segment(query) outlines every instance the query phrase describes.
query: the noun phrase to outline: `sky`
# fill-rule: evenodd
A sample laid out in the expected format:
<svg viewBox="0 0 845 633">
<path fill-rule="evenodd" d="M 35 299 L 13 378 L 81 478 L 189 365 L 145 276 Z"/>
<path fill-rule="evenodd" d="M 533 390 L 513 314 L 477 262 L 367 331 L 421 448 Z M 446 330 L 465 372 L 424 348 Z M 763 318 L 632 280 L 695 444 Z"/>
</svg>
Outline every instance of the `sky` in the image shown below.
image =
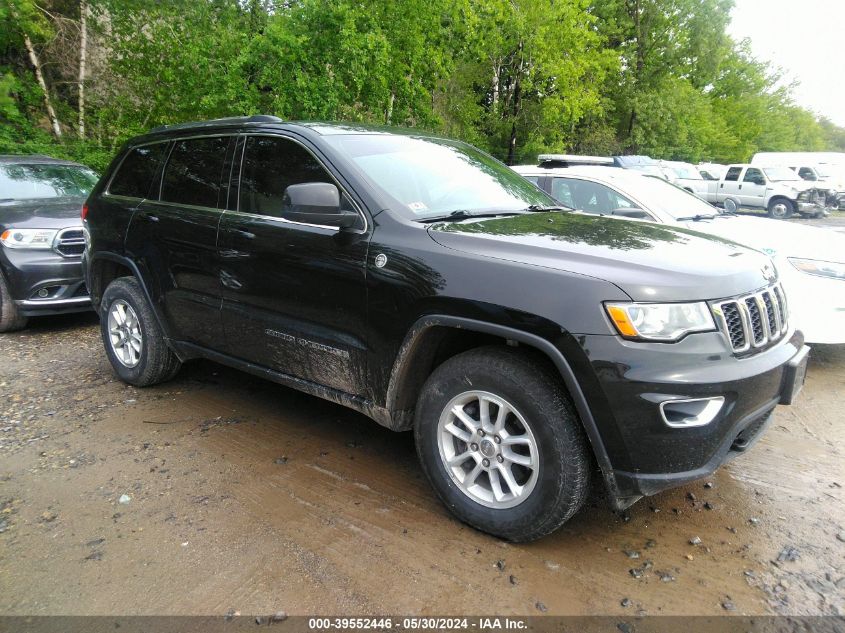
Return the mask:
<svg viewBox="0 0 845 633">
<path fill-rule="evenodd" d="M 798 104 L 845 127 L 845 48 L 842 43 L 845 30 L 845 0 L 735 0 L 735 7 L 731 14 L 732 20 L 728 31 L 735 39 L 750 38 L 753 55 L 758 59 L 768 61 L 781 68 L 789 80 L 797 80 L 801 83 L 793 93 Z"/>
</svg>

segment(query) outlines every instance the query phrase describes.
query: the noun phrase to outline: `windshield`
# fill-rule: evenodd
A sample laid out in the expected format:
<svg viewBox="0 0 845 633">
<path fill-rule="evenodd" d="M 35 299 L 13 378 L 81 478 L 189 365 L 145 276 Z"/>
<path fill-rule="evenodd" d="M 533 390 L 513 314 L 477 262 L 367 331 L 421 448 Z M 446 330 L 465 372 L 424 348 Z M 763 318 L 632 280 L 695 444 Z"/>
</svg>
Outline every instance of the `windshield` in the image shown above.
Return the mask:
<svg viewBox="0 0 845 633">
<path fill-rule="evenodd" d="M 703 180 L 703 178 L 699 172 L 691 165 L 688 166 L 684 165 L 678 165 L 671 167 L 678 178 L 690 180 Z"/>
<path fill-rule="evenodd" d="M 816 165 L 816 170 L 821 178 L 825 179 L 836 178 L 845 178 L 845 166 L 835 165 Z"/>
<path fill-rule="evenodd" d="M 97 174 L 85 167 L 70 165 L 46 164 L 34 163 L 36 164 L 10 164 L 0 165 L 0 199 L 24 200 L 64 197 L 86 197 L 99 179 Z"/>
<path fill-rule="evenodd" d="M 472 213 L 521 211 L 532 205 L 556 205 L 555 201 L 526 179 L 481 151 L 463 143 L 438 139 L 382 134 L 349 134 L 324 137 L 327 142 L 354 162 L 369 180 L 398 203 L 397 209 L 412 218 L 422 220 L 444 216 L 457 211 Z"/>
<path fill-rule="evenodd" d="M 795 172 L 787 167 L 769 167 L 763 169 L 763 170 L 770 181 L 797 181 L 802 180 Z"/>
<path fill-rule="evenodd" d="M 644 204 L 646 209 L 666 214 L 675 219 L 683 217 L 692 217 L 698 215 L 712 215 L 720 213 L 718 209 L 685 190 L 671 184 L 656 176 L 646 176 L 626 184 L 624 192 L 634 197 Z"/>
</svg>

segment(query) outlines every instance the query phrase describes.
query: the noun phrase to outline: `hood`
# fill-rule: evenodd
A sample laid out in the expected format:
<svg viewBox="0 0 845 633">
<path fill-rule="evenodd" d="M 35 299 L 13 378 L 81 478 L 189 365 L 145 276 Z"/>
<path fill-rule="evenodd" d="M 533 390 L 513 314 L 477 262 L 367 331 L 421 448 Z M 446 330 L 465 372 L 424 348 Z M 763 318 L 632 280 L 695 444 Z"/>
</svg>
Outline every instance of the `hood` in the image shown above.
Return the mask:
<svg viewBox="0 0 845 633">
<path fill-rule="evenodd" d="M 649 223 L 574 213 L 551 213 L 526 214 L 510 217 L 437 223 L 429 227 L 429 235 L 442 246 L 472 254 L 556 269 L 601 279 L 615 284 L 636 301 L 687 301 L 724 298 L 752 291 L 771 283 L 775 274 L 769 258 L 730 241 L 686 230 Z"/>
<path fill-rule="evenodd" d="M 85 198 L 58 198 L 8 203 L 0 203 L 0 227 L 59 229 L 74 226 L 82 226 L 80 215 Z"/>
<path fill-rule="evenodd" d="M 845 260 L 845 235 L 832 230 L 764 218 L 722 215 L 712 220 L 686 223 L 687 227 L 696 231 L 729 239 L 749 247 L 759 250 L 773 258 L 792 257 L 841 262 Z"/>
<path fill-rule="evenodd" d="M 782 187 L 787 188 L 791 188 L 797 191 L 804 191 L 812 189 L 822 189 L 826 188 L 822 186 L 817 182 L 798 180 L 791 180 L 787 181 L 772 181 L 769 188 Z"/>
</svg>

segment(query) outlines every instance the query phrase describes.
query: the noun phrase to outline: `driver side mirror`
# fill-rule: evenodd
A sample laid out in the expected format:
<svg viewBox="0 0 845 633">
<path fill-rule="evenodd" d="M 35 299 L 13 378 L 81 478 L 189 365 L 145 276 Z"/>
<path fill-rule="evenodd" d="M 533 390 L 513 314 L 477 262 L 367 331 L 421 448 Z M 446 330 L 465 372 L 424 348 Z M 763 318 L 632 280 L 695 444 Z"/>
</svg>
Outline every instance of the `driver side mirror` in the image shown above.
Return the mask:
<svg viewBox="0 0 845 633">
<path fill-rule="evenodd" d="M 358 221 L 358 214 L 352 211 L 341 209 L 340 192 L 334 184 L 322 182 L 312 182 L 287 186 L 284 194 L 282 203 L 281 218 L 288 220 L 303 223 L 337 227 L 342 229 L 354 227 Z"/>
</svg>

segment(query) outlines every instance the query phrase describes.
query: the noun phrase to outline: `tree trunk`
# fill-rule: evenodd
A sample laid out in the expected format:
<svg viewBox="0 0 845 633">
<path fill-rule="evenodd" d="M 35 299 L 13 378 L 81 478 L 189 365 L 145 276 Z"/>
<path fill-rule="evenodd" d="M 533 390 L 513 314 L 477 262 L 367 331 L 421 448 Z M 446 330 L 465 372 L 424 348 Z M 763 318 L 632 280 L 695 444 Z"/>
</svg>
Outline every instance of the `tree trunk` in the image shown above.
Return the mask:
<svg viewBox="0 0 845 633">
<path fill-rule="evenodd" d="M 492 91 L 492 107 L 495 112 L 498 104 L 499 98 L 499 77 L 501 65 L 498 62 L 493 64 Z"/>
<path fill-rule="evenodd" d="M 392 117 L 395 100 L 395 91 L 391 90 L 387 106 L 385 120 L 385 124 L 390 126 Z"/>
<path fill-rule="evenodd" d="M 46 110 L 51 123 L 54 136 L 58 139 L 62 139 L 62 131 L 56 114 L 52 104 L 47 86 L 42 71 L 42 67 L 39 59 L 31 40 L 27 34 L 24 34 L 24 41 L 30 60 L 34 67 L 37 81 L 43 92 Z"/>
<path fill-rule="evenodd" d="M 80 5 L 80 49 L 79 64 L 78 87 L 78 132 L 79 138 L 84 140 L 86 134 L 85 129 L 85 78 L 87 55 L 87 41 L 88 37 L 87 28 L 87 17 L 88 7 L 87 0 L 81 0 Z"/>
<path fill-rule="evenodd" d="M 518 64 L 516 69 L 512 105 L 512 127 L 508 147 L 508 155 L 507 164 L 512 166 L 515 162 L 515 154 L 517 138 L 517 134 L 516 123 L 521 110 L 521 81 L 525 66 L 523 54 L 524 50 L 524 44 L 521 40 L 518 46 Z"/>
</svg>

